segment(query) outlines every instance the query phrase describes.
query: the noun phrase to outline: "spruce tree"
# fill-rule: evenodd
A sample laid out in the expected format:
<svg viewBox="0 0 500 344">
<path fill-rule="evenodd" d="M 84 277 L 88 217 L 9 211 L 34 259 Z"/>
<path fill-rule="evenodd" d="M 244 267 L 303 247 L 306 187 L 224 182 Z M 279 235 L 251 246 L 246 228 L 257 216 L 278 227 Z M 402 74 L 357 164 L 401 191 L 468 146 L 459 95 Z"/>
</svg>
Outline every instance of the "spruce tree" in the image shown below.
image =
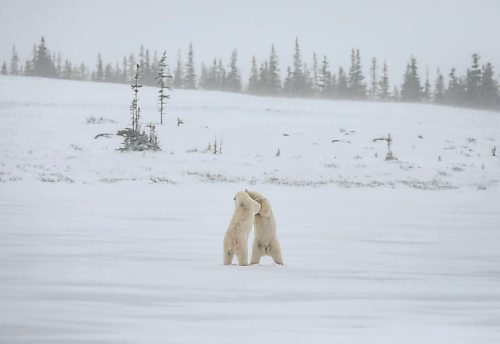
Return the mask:
<svg viewBox="0 0 500 344">
<path fill-rule="evenodd" d="M 284 81 L 283 88 L 284 93 L 289 95 L 292 94 L 293 76 L 290 65 L 287 68 L 287 76 L 286 76 Z"/>
<path fill-rule="evenodd" d="M 345 99 L 349 97 L 349 89 L 348 78 L 343 68 L 339 66 L 338 75 L 337 86 L 336 93 L 338 98 Z"/>
<path fill-rule="evenodd" d="M 130 81 L 132 81 L 136 73 L 136 67 L 137 63 L 134 54 L 130 54 L 128 58 L 127 64 L 128 68 L 128 72 L 127 73 L 129 77 Z"/>
<path fill-rule="evenodd" d="M 481 84 L 479 88 L 479 106 L 488 108 L 492 108 L 498 104 L 499 98 L 498 90 L 498 86 L 494 78 L 494 73 L 492 63 L 488 63 L 482 67 L 482 80 Z"/>
<path fill-rule="evenodd" d="M 184 76 L 184 72 L 183 63 L 181 57 L 181 52 L 179 49 L 177 57 L 177 64 L 174 72 L 173 85 L 174 88 L 182 88 L 183 86 Z"/>
<path fill-rule="evenodd" d="M 40 44 L 36 49 L 35 56 L 33 62 L 33 75 L 37 76 L 50 77 L 56 77 L 56 68 L 50 54 L 49 50 L 47 49 L 44 37 L 42 37 Z"/>
<path fill-rule="evenodd" d="M 258 87 L 259 91 L 257 91 L 261 94 L 269 94 L 270 87 L 269 74 L 269 68 L 268 61 L 264 61 L 261 65 L 259 71 L 259 80 Z"/>
<path fill-rule="evenodd" d="M 252 62 L 251 67 L 250 76 L 248 84 L 248 92 L 252 94 L 256 94 L 258 93 L 259 81 L 259 77 L 257 65 L 255 56 L 252 57 Z"/>
<path fill-rule="evenodd" d="M 444 78 L 440 71 L 439 67 L 437 70 L 437 74 L 435 83 L 434 92 L 433 98 L 434 102 L 440 104 L 444 102 L 445 92 Z"/>
<path fill-rule="evenodd" d="M 202 89 L 207 90 L 208 88 L 209 83 L 208 70 L 205 64 L 206 63 L 201 63 L 201 70 L 199 82 L 199 87 Z"/>
<path fill-rule="evenodd" d="M 12 54 L 10 66 L 10 74 L 13 75 L 18 75 L 19 73 L 19 59 L 15 46 L 15 44 L 12 48 Z"/>
<path fill-rule="evenodd" d="M 226 88 L 226 78 L 227 80 L 226 72 L 222 59 L 219 59 L 217 63 L 216 70 L 215 88 L 219 90 L 225 90 Z"/>
<path fill-rule="evenodd" d="M 313 53 L 312 72 L 312 92 L 314 96 L 318 96 L 319 94 L 319 74 L 317 57 L 316 52 Z"/>
<path fill-rule="evenodd" d="M 292 78 L 290 88 L 291 95 L 296 96 L 300 96 L 304 94 L 306 87 L 305 83 L 306 83 L 303 70 L 303 66 L 300 48 L 298 38 L 296 38 L 295 42 L 295 46 L 293 58 L 293 65 Z"/>
<path fill-rule="evenodd" d="M 467 97 L 466 88 L 466 83 L 462 78 L 458 78 L 455 74 L 455 68 L 452 68 L 449 74 L 449 83 L 445 98 L 447 103 L 454 105 L 462 105 L 466 104 L 466 95 Z"/>
<path fill-rule="evenodd" d="M 426 70 L 426 80 L 424 84 L 424 88 L 422 93 L 422 97 L 423 101 L 427 102 L 431 100 L 431 86 L 429 81 L 429 77 L 428 68 Z"/>
<path fill-rule="evenodd" d="M 390 87 L 389 82 L 388 67 L 386 62 L 385 60 L 383 65 L 382 72 L 382 77 L 379 83 L 379 88 L 378 99 L 385 101 L 389 99 L 390 98 L 390 94 L 389 87 Z"/>
<path fill-rule="evenodd" d="M 82 80 L 86 80 L 88 79 L 87 68 L 84 63 L 81 63 L 79 67 L 79 79 Z"/>
<path fill-rule="evenodd" d="M 280 94 L 281 89 L 281 85 L 280 72 L 278 64 L 278 57 L 275 51 L 274 45 L 271 46 L 271 51 L 269 59 L 268 82 L 268 93 L 272 95 Z"/>
<path fill-rule="evenodd" d="M 62 61 L 61 54 L 59 51 L 57 55 L 56 71 L 56 75 L 59 79 L 62 75 Z"/>
<path fill-rule="evenodd" d="M 190 89 L 196 89 L 196 76 L 194 64 L 194 56 L 192 43 L 190 43 L 189 48 L 188 54 L 188 58 L 185 67 L 185 76 L 184 81 L 183 83 L 185 88 Z"/>
<path fill-rule="evenodd" d="M 237 51 L 238 50 L 234 49 L 231 55 L 231 58 L 229 67 L 229 71 L 227 74 L 226 86 L 226 90 L 233 92 L 240 92 L 241 90 L 241 81 L 240 72 L 237 65 L 237 60 L 238 56 Z"/>
<path fill-rule="evenodd" d="M 417 66 L 416 59 L 412 56 L 409 63 L 407 64 L 407 68 L 404 77 L 404 81 L 401 90 L 401 100 L 408 102 L 420 102 L 422 98 L 422 91 L 420 83 L 420 79 L 418 74 L 418 70 Z"/>
<path fill-rule="evenodd" d="M 482 72 L 479 63 L 480 56 L 477 54 L 472 54 L 472 64 L 471 68 L 467 70 L 466 83 L 467 105 L 472 106 L 479 106 L 479 90 L 481 83 L 482 76 Z"/>
<path fill-rule="evenodd" d="M 377 62 L 377 60 L 374 56 L 371 61 L 370 74 L 371 79 L 370 92 L 370 98 L 374 100 L 375 99 L 377 99 L 378 95 L 378 87 L 379 85 L 377 71 L 378 67 Z"/>
<path fill-rule="evenodd" d="M 159 61 L 158 69 L 158 73 L 156 79 L 160 89 L 159 88 L 160 120 L 160 124 L 163 125 L 163 117 L 165 105 L 165 100 L 170 98 L 166 91 L 171 89 L 168 84 L 169 79 L 173 76 L 167 75 L 168 66 L 167 61 L 166 50 L 162 55 Z"/>
<path fill-rule="evenodd" d="M 359 49 L 358 50 L 352 49 L 351 56 L 351 64 L 349 72 L 349 97 L 353 99 L 364 99 L 366 96 L 366 86 L 364 83 L 364 77 L 362 71 L 361 61 Z"/>
<path fill-rule="evenodd" d="M 333 93 L 332 76 L 329 67 L 327 56 L 325 55 L 322 62 L 318 75 L 318 93 L 320 97 L 324 98 L 328 98 L 332 97 Z"/>
<path fill-rule="evenodd" d="M 102 58 L 100 52 L 97 57 L 96 70 L 93 80 L 96 81 L 100 82 L 104 81 L 104 71 Z"/>
<path fill-rule="evenodd" d="M 105 67 L 104 68 L 104 72 L 102 81 L 107 82 L 114 82 L 114 71 L 112 66 L 111 63 L 107 63 Z"/>
<path fill-rule="evenodd" d="M 129 68 L 127 64 L 127 59 L 125 56 L 122 61 L 122 74 L 120 80 L 120 82 L 124 83 L 128 83 L 129 81 L 129 76 L 128 72 Z"/>
<path fill-rule="evenodd" d="M 72 79 L 72 66 L 70 61 L 66 60 L 65 61 L 64 66 L 62 72 L 62 78 L 67 79 Z"/>
<path fill-rule="evenodd" d="M 392 100 L 395 101 L 400 101 L 401 99 L 400 91 L 399 90 L 397 86 L 394 86 L 392 96 Z"/>
<path fill-rule="evenodd" d="M 4 61 L 1 68 L 0 74 L 3 75 L 8 75 L 7 65 L 5 61 Z"/>
</svg>

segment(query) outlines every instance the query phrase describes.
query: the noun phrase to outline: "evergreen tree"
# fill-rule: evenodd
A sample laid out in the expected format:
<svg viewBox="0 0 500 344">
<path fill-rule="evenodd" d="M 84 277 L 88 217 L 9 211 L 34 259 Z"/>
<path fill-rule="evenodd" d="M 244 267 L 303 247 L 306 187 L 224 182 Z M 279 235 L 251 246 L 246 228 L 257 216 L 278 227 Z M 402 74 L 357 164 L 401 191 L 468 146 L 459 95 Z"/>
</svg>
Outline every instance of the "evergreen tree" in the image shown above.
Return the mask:
<svg viewBox="0 0 500 344">
<path fill-rule="evenodd" d="M 263 61 L 265 62 L 261 64 L 259 71 L 259 78 L 258 89 L 260 94 L 269 94 L 270 87 L 269 74 L 269 70 L 268 61 Z"/>
<path fill-rule="evenodd" d="M 109 62 L 105 67 L 102 81 L 110 83 L 110 82 L 114 82 L 114 71 L 112 66 Z"/>
<path fill-rule="evenodd" d="M 8 74 L 7 65 L 5 61 L 4 61 L 1 68 L 0 74 L 2 75 L 6 75 Z"/>
<path fill-rule="evenodd" d="M 208 70 L 205 64 L 206 63 L 201 63 L 201 70 L 199 82 L 199 87 L 202 89 L 207 90 L 209 85 L 210 80 L 209 79 Z"/>
<path fill-rule="evenodd" d="M 100 82 L 104 81 L 104 71 L 102 58 L 100 52 L 97 57 L 96 71 L 94 74 L 94 76 L 93 81 L 97 81 Z"/>
<path fill-rule="evenodd" d="M 374 56 L 371 61 L 370 74 L 371 78 L 370 93 L 370 98 L 373 99 L 377 99 L 379 93 L 378 90 L 379 83 L 378 80 L 377 70 L 378 68 L 377 64 L 377 60 Z"/>
<path fill-rule="evenodd" d="M 129 55 L 127 65 L 128 68 L 127 73 L 129 77 L 128 79 L 133 80 L 134 76 L 135 78 L 136 71 L 136 67 L 137 63 L 134 54 L 130 54 L 132 55 Z"/>
<path fill-rule="evenodd" d="M 385 101 L 389 99 L 390 98 L 390 94 L 389 87 L 390 87 L 389 82 L 388 69 L 387 64 L 384 60 L 384 62 L 382 70 L 382 77 L 379 83 L 379 90 L 378 99 Z"/>
<path fill-rule="evenodd" d="M 280 71 L 278 65 L 278 57 L 275 51 L 274 44 L 271 48 L 271 53 L 269 59 L 269 64 L 268 77 L 269 81 L 268 88 L 268 93 L 272 95 L 279 94 L 281 90 L 281 86 Z"/>
<path fill-rule="evenodd" d="M 482 73 L 479 63 L 480 56 L 477 54 L 472 54 L 472 64 L 471 68 L 467 70 L 466 83 L 467 104 L 470 106 L 479 106 L 479 95 L 480 87 L 481 83 Z"/>
<path fill-rule="evenodd" d="M 412 56 L 407 66 L 406 72 L 404 76 L 404 80 L 401 91 L 401 100 L 408 102 L 420 102 L 422 97 L 422 91 L 420 83 L 420 79 L 418 74 L 418 70 L 417 66 L 416 59 Z"/>
<path fill-rule="evenodd" d="M 327 56 L 325 55 L 322 62 L 321 67 L 318 74 L 318 93 L 320 97 L 327 98 L 332 97 L 333 93 L 332 76 L 329 67 Z"/>
<path fill-rule="evenodd" d="M 313 89 L 314 87 L 312 74 L 307 64 L 308 63 L 304 63 L 303 72 L 304 70 L 304 88 L 302 94 L 304 96 L 309 96 L 314 95 Z"/>
<path fill-rule="evenodd" d="M 57 77 L 56 68 L 52 59 L 49 51 L 46 46 L 44 37 L 42 37 L 40 44 L 36 49 L 35 56 L 33 62 L 33 75 L 37 76 L 50 77 Z"/>
<path fill-rule="evenodd" d="M 316 52 L 314 52 L 313 55 L 312 74 L 312 91 L 314 96 L 317 96 L 319 93 L 319 77 L 318 64 Z"/>
<path fill-rule="evenodd" d="M 56 75 L 59 79 L 62 75 L 62 61 L 61 54 L 59 51 L 57 55 L 56 71 Z"/>
<path fill-rule="evenodd" d="M 429 76 L 428 69 L 426 69 L 426 80 L 424 85 L 424 89 L 422 93 L 422 97 L 423 101 L 427 102 L 431 100 L 431 86 L 429 80 Z"/>
<path fill-rule="evenodd" d="M 445 99 L 445 88 L 443 75 L 441 73 L 439 67 L 437 70 L 437 74 L 435 83 L 435 87 L 433 99 L 435 103 L 443 103 Z"/>
<path fill-rule="evenodd" d="M 188 55 L 188 59 L 186 63 L 185 68 L 186 74 L 184 80 L 184 87 L 188 89 L 196 89 L 196 77 L 194 63 L 194 56 L 192 43 L 190 43 L 189 48 Z"/>
<path fill-rule="evenodd" d="M 226 84 L 226 72 L 222 59 L 219 59 L 217 65 L 216 69 L 215 88 L 219 90 L 225 90 L 227 85 Z"/>
<path fill-rule="evenodd" d="M 177 59 L 177 64 L 174 72 L 173 87 L 176 88 L 181 88 L 183 87 L 184 75 L 183 62 L 182 64 L 181 53 L 179 49 Z"/>
<path fill-rule="evenodd" d="M 122 82 L 122 72 L 121 70 L 118 62 L 116 62 L 115 65 L 114 69 L 113 82 L 120 83 Z"/>
<path fill-rule="evenodd" d="M 160 88 L 159 91 L 160 115 L 160 124 L 163 124 L 163 117 L 165 104 L 165 100 L 170 98 L 166 91 L 171 89 L 168 84 L 168 80 L 172 77 L 167 74 L 168 66 L 167 62 L 166 51 L 165 51 L 159 61 L 157 78 L 157 82 Z"/>
<path fill-rule="evenodd" d="M 493 67 L 491 63 L 487 63 L 482 69 L 482 80 L 479 91 L 480 98 L 479 100 L 479 104 L 481 107 L 492 108 L 498 104 L 499 99 L 498 90 L 498 86 L 494 78 L 494 74 Z"/>
<path fill-rule="evenodd" d="M 226 90 L 234 92 L 240 92 L 241 90 L 241 79 L 239 70 L 237 66 L 237 51 L 238 50 L 234 49 L 231 55 L 231 59 L 229 67 L 229 71 L 227 74 L 226 86 Z"/>
<path fill-rule="evenodd" d="M 12 75 L 16 75 L 20 74 L 19 71 L 19 59 L 15 46 L 15 44 L 12 48 L 12 54 L 10 66 L 10 74 Z"/>
<path fill-rule="evenodd" d="M 299 44 L 297 37 L 295 41 L 295 46 L 293 58 L 293 69 L 291 72 L 291 76 L 288 80 L 286 90 L 287 93 L 292 96 L 303 96 L 307 94 L 308 90 L 306 77 L 304 73 L 303 66 Z"/>
<path fill-rule="evenodd" d="M 256 94 L 258 93 L 259 81 L 259 77 L 257 65 L 255 56 L 252 57 L 252 62 L 251 67 L 250 76 L 248 84 L 248 92 L 252 94 Z"/>
<path fill-rule="evenodd" d="M 125 57 L 123 57 L 122 64 L 122 74 L 121 79 L 120 79 L 122 83 L 128 83 L 129 81 L 129 76 L 128 72 L 129 68 L 127 64 L 127 58 Z"/>
<path fill-rule="evenodd" d="M 348 78 L 343 68 L 339 66 L 338 75 L 337 86 L 336 93 L 339 98 L 344 99 L 348 97 L 349 95 L 349 89 Z"/>
<path fill-rule="evenodd" d="M 445 98 L 447 103 L 455 105 L 464 105 L 466 102 L 466 87 L 465 83 L 463 79 L 459 78 L 455 75 L 455 68 L 452 68 L 449 75 L 449 83 Z"/>
<path fill-rule="evenodd" d="M 392 96 L 393 101 L 400 101 L 401 99 L 400 91 L 399 90 L 397 86 L 394 86 Z"/>
<path fill-rule="evenodd" d="M 285 78 L 283 86 L 283 90 L 285 94 L 290 94 L 292 93 L 293 75 L 290 67 L 291 66 L 287 67 L 287 75 Z"/>
<path fill-rule="evenodd" d="M 88 80 L 87 69 L 84 63 L 81 63 L 79 67 L 79 76 L 80 80 Z"/>
<path fill-rule="evenodd" d="M 151 73 L 150 57 L 150 53 L 148 48 L 147 50 L 146 48 L 144 56 L 144 61 L 142 67 L 144 84 L 149 85 L 154 85 L 154 80 L 156 76 Z"/>
<path fill-rule="evenodd" d="M 362 99 L 366 98 L 366 86 L 363 81 L 364 77 L 362 71 L 361 61 L 359 49 L 358 50 L 352 49 L 351 56 L 351 64 L 349 72 L 349 97 L 355 99 Z"/>
<path fill-rule="evenodd" d="M 62 71 L 62 75 L 61 77 L 65 79 L 72 79 L 72 67 L 71 62 L 70 62 L 67 60 L 65 60 L 64 66 Z"/>
</svg>

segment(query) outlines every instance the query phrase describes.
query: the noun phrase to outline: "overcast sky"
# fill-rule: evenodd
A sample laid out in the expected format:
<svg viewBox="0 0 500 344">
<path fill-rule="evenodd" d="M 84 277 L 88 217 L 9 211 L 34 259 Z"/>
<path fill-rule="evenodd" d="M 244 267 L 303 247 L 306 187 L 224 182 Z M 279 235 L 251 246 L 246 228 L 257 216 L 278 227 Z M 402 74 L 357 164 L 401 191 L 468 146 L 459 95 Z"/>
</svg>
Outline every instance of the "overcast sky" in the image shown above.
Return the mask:
<svg viewBox="0 0 500 344">
<path fill-rule="evenodd" d="M 45 35 L 49 49 L 59 51 L 70 60 L 95 65 L 97 52 L 101 52 L 105 61 L 119 61 L 142 44 L 151 49 L 167 50 L 172 66 L 178 49 L 182 48 L 184 56 L 189 42 L 194 42 L 195 63 L 208 62 L 214 57 L 222 57 L 227 64 L 232 48 L 238 48 L 240 55 L 240 65 L 246 78 L 252 54 L 260 60 L 268 56 L 271 44 L 275 44 L 280 60 L 280 67 L 283 73 L 291 60 L 295 36 L 299 38 L 305 60 L 309 60 L 314 50 L 320 55 L 327 54 L 334 69 L 341 65 L 348 68 L 350 48 L 359 48 L 366 71 L 372 56 L 387 60 L 392 78 L 401 78 L 406 63 L 411 54 L 415 54 L 422 74 L 428 67 L 432 76 L 439 65 L 446 73 L 453 65 L 462 73 L 470 63 L 470 54 L 480 52 L 483 62 L 490 61 L 500 70 L 500 0 L 422 0 L 418 1 L 390 0 L 365 1 L 289 0 L 205 0 L 160 1 L 148 0 L 84 0 L 0 0 L 0 60 L 10 60 L 12 43 L 16 45 L 22 61 L 31 56 L 32 45 Z"/>
</svg>

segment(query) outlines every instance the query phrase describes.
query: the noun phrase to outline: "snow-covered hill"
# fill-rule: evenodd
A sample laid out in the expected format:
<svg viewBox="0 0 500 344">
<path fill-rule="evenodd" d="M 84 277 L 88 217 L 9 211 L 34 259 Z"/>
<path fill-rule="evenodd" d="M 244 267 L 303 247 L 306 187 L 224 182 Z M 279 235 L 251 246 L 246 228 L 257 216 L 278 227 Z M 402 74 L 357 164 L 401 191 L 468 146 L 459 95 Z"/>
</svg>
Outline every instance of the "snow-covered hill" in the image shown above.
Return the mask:
<svg viewBox="0 0 500 344">
<path fill-rule="evenodd" d="M 498 210 L 500 159 L 492 156 L 491 149 L 500 142 L 500 113 L 421 105 L 343 102 L 254 97 L 227 93 L 192 91 L 173 91 L 166 124 L 158 130 L 163 152 L 127 153 L 116 151 L 122 141 L 117 137 L 93 139 L 99 133 L 113 133 L 128 125 L 129 86 L 30 78 L 0 77 L 0 343 L 207 343 L 498 343 L 500 339 L 500 214 Z M 267 256 L 258 267 L 222 266 L 222 239 L 233 210 L 233 194 L 244 188 L 257 190 L 272 200 L 286 266 L 276 266 Z M 144 88 L 140 96 L 145 121 L 157 121 L 155 90 Z M 397 159 L 386 161 L 387 143 L 372 139 L 392 134 L 392 150 Z M 222 138 L 222 155 L 206 152 L 209 143 Z M 178 116 L 185 124 L 177 127 Z"/>
<path fill-rule="evenodd" d="M 163 151 L 157 153 L 125 154 L 115 151 L 121 144 L 119 137 L 93 139 L 99 133 L 114 133 L 130 124 L 129 108 L 132 93 L 129 86 L 15 77 L 0 77 L 0 144 L 2 156 L 0 178 L 2 182 L 19 181 L 70 182 L 91 184 L 130 181 L 188 184 L 200 181 L 230 182 L 246 185 L 250 184 L 335 185 L 342 187 L 408 187 L 429 189 L 450 188 L 488 188 L 497 184 L 500 173 L 500 161 L 490 153 L 500 140 L 500 113 L 412 104 L 339 102 L 314 100 L 267 98 L 227 93 L 177 90 L 173 92 L 164 126 L 159 128 L 159 137 Z M 156 88 L 144 88 L 140 94 L 140 105 L 143 111 L 143 123 L 158 122 Z M 390 133 L 393 140 L 391 149 L 397 160 L 386 161 L 387 147 L 385 141 L 372 142 L 374 138 L 386 137 Z M 206 150 L 215 140 L 222 141 L 222 155 L 214 155 Z M 185 123 L 177 127 L 177 118 Z"/>
</svg>

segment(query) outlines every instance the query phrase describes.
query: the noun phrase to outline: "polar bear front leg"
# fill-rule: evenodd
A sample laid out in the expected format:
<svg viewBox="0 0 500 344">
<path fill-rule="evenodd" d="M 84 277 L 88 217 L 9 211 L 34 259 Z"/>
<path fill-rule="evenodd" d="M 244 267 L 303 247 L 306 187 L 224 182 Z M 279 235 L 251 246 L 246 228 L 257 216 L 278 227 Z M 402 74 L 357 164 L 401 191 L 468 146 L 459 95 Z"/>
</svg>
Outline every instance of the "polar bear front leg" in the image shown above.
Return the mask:
<svg viewBox="0 0 500 344">
<path fill-rule="evenodd" d="M 224 251 L 224 265 L 230 265 L 232 264 L 233 256 L 234 258 L 234 253 L 230 251 Z"/>
<path fill-rule="evenodd" d="M 276 264 L 283 265 L 284 265 L 283 260 L 281 253 L 280 245 L 278 241 L 279 240 L 274 239 L 271 244 L 270 250 L 268 251 L 268 255 L 270 255 Z"/>
<path fill-rule="evenodd" d="M 233 256 L 234 258 L 234 253 L 232 249 L 224 241 L 223 250 L 223 263 L 224 265 L 228 265 L 232 264 Z"/>
<path fill-rule="evenodd" d="M 238 264 L 241 266 L 247 266 L 248 264 L 248 249 L 245 247 L 240 247 L 236 253 L 237 258 L 238 260 Z"/>
<path fill-rule="evenodd" d="M 251 259 L 250 264 L 259 264 L 260 262 L 260 258 L 265 255 L 264 253 L 264 249 L 260 243 L 259 244 L 258 240 L 254 240 L 253 242 L 252 249 L 252 255 Z"/>
</svg>

